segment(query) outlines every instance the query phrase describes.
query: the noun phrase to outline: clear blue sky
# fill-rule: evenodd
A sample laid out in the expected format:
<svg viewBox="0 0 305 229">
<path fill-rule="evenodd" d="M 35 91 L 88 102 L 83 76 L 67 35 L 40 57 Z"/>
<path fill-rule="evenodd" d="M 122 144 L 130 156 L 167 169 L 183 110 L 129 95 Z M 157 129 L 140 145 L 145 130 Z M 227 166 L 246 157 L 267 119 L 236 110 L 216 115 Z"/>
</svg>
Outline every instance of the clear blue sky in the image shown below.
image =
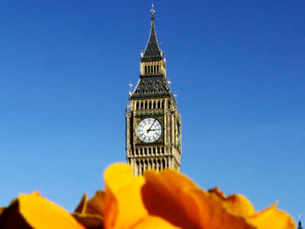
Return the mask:
<svg viewBox="0 0 305 229">
<path fill-rule="evenodd" d="M 226 1 L 222 0 L 164 1 L 156 0 L 156 28 L 160 45 L 167 59 L 168 79 L 172 81 L 172 90 L 177 93 L 178 108 L 182 115 L 183 141 L 182 171 L 206 190 L 217 185 L 228 194 L 238 192 L 246 195 L 254 204 L 257 210 L 264 208 L 279 199 L 279 207 L 287 211 L 296 219 L 299 213 L 305 214 L 305 2 L 301 0 L 256 1 L 244 0 Z M 6 205 L 21 192 L 40 190 L 43 195 L 71 211 L 76 206 L 83 192 L 93 193 L 104 186 L 102 174 L 106 167 L 115 161 L 125 161 L 125 121 L 124 116 L 130 81 L 136 84 L 139 74 L 140 53 L 144 48 L 149 34 L 151 1 L 46 0 L 1 0 L 0 5 L 0 174 L 0 205 Z"/>
</svg>

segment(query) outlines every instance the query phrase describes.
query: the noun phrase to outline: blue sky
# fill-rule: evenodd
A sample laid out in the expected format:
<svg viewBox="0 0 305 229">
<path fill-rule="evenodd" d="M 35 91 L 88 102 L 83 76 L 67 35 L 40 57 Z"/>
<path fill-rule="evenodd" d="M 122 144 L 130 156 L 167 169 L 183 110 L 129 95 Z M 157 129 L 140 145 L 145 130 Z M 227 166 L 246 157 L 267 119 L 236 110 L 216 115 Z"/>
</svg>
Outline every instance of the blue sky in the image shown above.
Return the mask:
<svg viewBox="0 0 305 229">
<path fill-rule="evenodd" d="M 177 93 L 178 109 L 182 115 L 183 141 L 182 171 L 205 189 L 218 186 L 227 194 L 237 192 L 246 195 L 259 211 L 279 199 L 279 207 L 287 211 L 296 219 L 299 213 L 305 214 L 305 31 L 305 1 L 255 1 L 245 0 L 225 1 L 221 0 L 207 1 L 157 1 L 156 5 L 156 27 L 159 43 L 167 59 L 168 79 L 172 81 L 172 90 Z M 128 82 L 136 83 L 138 79 L 140 54 L 144 49 L 149 34 L 151 1 L 107 1 L 55 0 L 51 1 L 33 0 L 28 1 L 4 0 L 0 4 L 0 143 L 1 173 L 0 205 L 6 205 L 21 192 L 40 190 L 43 195 L 72 211 L 85 191 L 91 195 L 97 190 L 103 188 L 102 174 L 105 168 L 113 162 L 125 160 L 125 124 L 124 113 L 128 96 Z"/>
</svg>

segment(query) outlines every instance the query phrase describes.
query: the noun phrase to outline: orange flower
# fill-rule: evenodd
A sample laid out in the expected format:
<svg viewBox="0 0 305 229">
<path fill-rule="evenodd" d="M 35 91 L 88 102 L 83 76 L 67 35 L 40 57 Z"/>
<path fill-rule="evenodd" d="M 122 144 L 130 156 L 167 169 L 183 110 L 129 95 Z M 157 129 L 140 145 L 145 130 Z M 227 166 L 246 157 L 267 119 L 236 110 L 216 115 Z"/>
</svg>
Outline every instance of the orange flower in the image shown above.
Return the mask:
<svg viewBox="0 0 305 229">
<path fill-rule="evenodd" d="M 124 229 L 130 228 L 137 229 L 141 228 L 154 229 L 172 229 L 176 228 L 161 217 L 150 215 L 142 200 L 141 190 L 145 182 L 144 178 L 140 176 L 136 177 L 133 177 L 131 167 L 124 164 L 114 164 L 106 170 L 104 175 L 106 186 L 105 206 L 104 223 L 105 229 Z"/>
<path fill-rule="evenodd" d="M 227 197 L 217 188 L 207 191 L 202 190 L 188 178 L 176 171 L 170 170 L 165 170 L 161 172 L 151 171 L 146 171 L 144 176 L 134 177 L 130 166 L 121 163 L 110 166 L 105 172 L 106 190 L 97 192 L 93 198 L 88 201 L 86 193 L 72 215 L 60 207 L 42 197 L 37 192 L 29 195 L 22 194 L 6 208 L 0 208 L 0 229 L 7 229 L 103 229 L 178 229 L 218 229 L 222 228 L 229 229 L 294 229 L 295 225 L 290 216 L 284 212 L 276 208 L 276 204 L 260 212 L 255 212 L 253 206 L 244 196 L 236 194 Z"/>
<path fill-rule="evenodd" d="M 290 216 L 281 210 L 276 209 L 276 204 L 263 211 L 256 213 L 252 205 L 244 196 L 235 194 L 227 197 L 216 188 L 207 192 L 201 189 L 189 179 L 178 172 L 171 170 L 165 170 L 162 172 L 146 171 L 143 177 L 133 177 L 131 168 L 125 164 L 114 164 L 105 171 L 106 194 L 105 203 L 105 229 L 138 228 L 147 228 L 147 224 L 154 228 L 172 228 L 176 227 L 186 229 L 217 229 L 221 228 L 232 229 L 294 229 L 295 225 Z"/>
<path fill-rule="evenodd" d="M 87 200 L 87 195 L 86 193 L 84 194 L 82 199 L 73 214 L 73 215 L 77 220 L 79 222 L 88 229 L 92 229 L 103 228 L 103 224 L 104 220 L 103 218 L 104 214 L 104 202 L 105 192 L 103 191 L 97 191 L 93 198 L 89 200 Z"/>
<path fill-rule="evenodd" d="M 39 229 L 49 229 L 53 228 L 60 229 L 84 229 L 84 227 L 77 222 L 67 211 L 57 205 L 42 197 L 37 192 L 35 193 L 26 195 L 24 194 L 19 195 L 17 199 L 13 201 L 9 207 L 4 210 L 1 216 L 0 221 L 0 229 L 28 229 L 32 228 Z"/>
</svg>

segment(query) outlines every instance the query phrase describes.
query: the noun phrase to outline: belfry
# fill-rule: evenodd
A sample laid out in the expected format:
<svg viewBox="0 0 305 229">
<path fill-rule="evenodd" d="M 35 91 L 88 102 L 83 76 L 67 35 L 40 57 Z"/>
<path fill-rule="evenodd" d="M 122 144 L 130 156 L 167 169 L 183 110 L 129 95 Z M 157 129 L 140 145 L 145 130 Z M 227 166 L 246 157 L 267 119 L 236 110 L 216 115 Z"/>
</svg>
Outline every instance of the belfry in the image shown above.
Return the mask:
<svg viewBox="0 0 305 229">
<path fill-rule="evenodd" d="M 138 82 L 135 88 L 129 95 L 129 103 L 126 112 L 126 154 L 128 163 L 132 166 L 134 175 L 142 175 L 146 169 L 152 169 L 160 171 L 166 168 L 180 169 L 181 153 L 181 116 L 178 112 L 175 98 L 169 86 L 166 76 L 166 61 L 159 46 L 155 28 L 155 9 L 152 5 L 151 14 L 151 26 L 150 33 L 144 53 L 141 54 L 140 69 L 140 74 Z"/>
</svg>

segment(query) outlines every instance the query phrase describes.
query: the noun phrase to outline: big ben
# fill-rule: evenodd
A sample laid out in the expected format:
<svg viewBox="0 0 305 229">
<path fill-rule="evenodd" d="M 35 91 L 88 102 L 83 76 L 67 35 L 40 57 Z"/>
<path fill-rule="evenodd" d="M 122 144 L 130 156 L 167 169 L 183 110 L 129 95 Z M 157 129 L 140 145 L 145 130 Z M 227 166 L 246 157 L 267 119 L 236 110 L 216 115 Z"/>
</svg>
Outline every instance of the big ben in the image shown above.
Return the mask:
<svg viewBox="0 0 305 229">
<path fill-rule="evenodd" d="M 160 171 L 166 168 L 170 168 L 180 170 L 181 152 L 181 117 L 177 109 L 177 104 L 174 96 L 168 84 L 166 77 L 166 61 L 159 46 L 155 28 L 155 12 L 154 7 L 151 10 L 151 27 L 149 36 L 145 50 L 141 55 L 140 66 L 140 74 L 138 82 L 135 88 L 129 95 L 129 103 L 126 112 L 126 154 L 128 163 L 132 166 L 134 175 L 142 175 L 146 169 L 152 169 Z"/>
</svg>

